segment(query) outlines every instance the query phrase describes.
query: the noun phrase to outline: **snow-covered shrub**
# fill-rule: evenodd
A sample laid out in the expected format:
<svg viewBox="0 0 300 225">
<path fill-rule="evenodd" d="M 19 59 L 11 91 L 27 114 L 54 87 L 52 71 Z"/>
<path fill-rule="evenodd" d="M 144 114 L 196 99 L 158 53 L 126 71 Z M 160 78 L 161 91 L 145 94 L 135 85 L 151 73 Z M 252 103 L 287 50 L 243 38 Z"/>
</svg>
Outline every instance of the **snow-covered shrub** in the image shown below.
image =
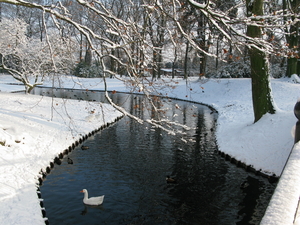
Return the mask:
<svg viewBox="0 0 300 225">
<path fill-rule="evenodd" d="M 34 86 L 41 84 L 46 76 L 59 73 L 69 73 L 74 63 L 74 45 L 71 39 L 67 39 L 66 37 L 62 38 L 57 31 L 53 29 L 48 30 L 45 38 L 41 42 L 41 38 L 28 37 L 27 32 L 27 25 L 22 19 L 13 19 L 11 20 L 3 18 L 0 23 L 0 28 L 1 32 L 0 39 L 0 49 L 1 57 L 0 68 L 11 75 L 17 80 L 25 84 L 26 92 L 30 92 Z"/>
<path fill-rule="evenodd" d="M 281 65 L 277 63 L 275 64 L 270 64 L 270 73 L 273 78 L 280 78 L 285 76 L 286 70 L 286 66 L 279 66 Z"/>
<path fill-rule="evenodd" d="M 245 61 L 238 60 L 240 61 L 236 61 L 229 63 L 227 63 L 223 65 L 215 71 L 210 71 L 209 73 L 209 77 L 216 78 L 249 78 L 251 74 L 250 65 L 249 61 L 243 62 Z"/>
<path fill-rule="evenodd" d="M 93 65 L 88 65 L 83 61 L 79 63 L 78 63 L 75 68 L 74 71 L 74 75 L 80 77 L 90 78 L 97 77 L 102 77 L 103 75 L 103 71 L 100 66 L 96 63 L 91 64 Z"/>
<path fill-rule="evenodd" d="M 294 74 L 293 74 L 289 80 L 289 82 L 296 83 L 300 83 L 300 79 L 298 75 Z"/>
</svg>

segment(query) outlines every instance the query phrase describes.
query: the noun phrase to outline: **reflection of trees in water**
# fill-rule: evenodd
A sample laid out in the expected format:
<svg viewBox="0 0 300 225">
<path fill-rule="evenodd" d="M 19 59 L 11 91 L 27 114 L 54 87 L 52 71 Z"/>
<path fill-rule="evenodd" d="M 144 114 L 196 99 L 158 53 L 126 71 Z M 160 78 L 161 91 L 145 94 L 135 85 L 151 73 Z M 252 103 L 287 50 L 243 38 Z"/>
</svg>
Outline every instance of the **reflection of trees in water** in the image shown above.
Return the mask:
<svg viewBox="0 0 300 225">
<path fill-rule="evenodd" d="M 237 218 L 241 219 L 240 221 L 236 223 L 237 225 L 252 224 L 256 224 L 260 222 L 260 221 L 255 220 L 253 221 L 252 215 L 254 215 L 257 210 L 256 207 L 258 203 L 258 200 L 263 191 L 262 189 L 263 183 L 258 179 L 251 176 L 247 176 L 246 180 L 241 184 L 241 187 L 242 191 L 245 195 L 242 202 L 239 205 L 241 208 L 238 212 L 239 217 Z"/>
<path fill-rule="evenodd" d="M 179 220 L 188 217 L 195 222 L 201 220 L 201 224 L 210 224 L 216 218 L 219 210 L 218 206 L 218 191 L 224 182 L 224 175 L 227 171 L 227 167 L 222 160 L 216 155 L 214 156 L 216 148 L 216 141 L 213 132 L 204 122 L 206 113 L 204 108 L 200 107 L 195 110 L 192 110 L 191 105 L 185 104 L 183 110 L 183 118 L 184 123 L 190 123 L 190 120 L 193 120 L 197 129 L 187 133 L 188 138 L 186 139 L 192 138 L 194 142 L 187 143 L 182 150 L 180 147 L 180 143 L 178 143 L 178 148 L 174 155 L 175 160 L 174 167 L 174 175 L 181 178 L 175 186 L 170 190 L 170 194 L 178 200 L 174 205 L 175 211 Z"/>
</svg>

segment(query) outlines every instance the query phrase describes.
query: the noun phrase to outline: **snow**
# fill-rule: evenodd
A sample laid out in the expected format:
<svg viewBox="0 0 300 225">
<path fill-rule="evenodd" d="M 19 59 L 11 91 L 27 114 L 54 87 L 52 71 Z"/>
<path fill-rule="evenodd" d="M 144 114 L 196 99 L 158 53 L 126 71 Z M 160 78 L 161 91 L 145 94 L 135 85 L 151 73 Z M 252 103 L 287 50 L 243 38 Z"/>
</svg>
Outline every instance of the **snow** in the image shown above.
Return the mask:
<svg viewBox="0 0 300 225">
<path fill-rule="evenodd" d="M 293 82 L 300 78 L 293 76 L 293 78 L 271 79 L 271 85 L 277 110 L 275 115 L 266 115 L 260 120 L 254 124 L 251 94 L 251 79 L 204 79 L 190 78 L 188 82 L 179 78 L 172 80 L 168 78 L 161 80 L 161 87 L 156 89 L 163 95 L 171 97 L 203 103 L 214 107 L 219 113 L 216 133 L 219 150 L 269 175 L 281 176 L 274 194 L 261 224 L 293 224 L 295 211 L 297 207 L 300 191 L 300 144 L 294 145 L 292 130 L 297 120 L 292 109 L 300 95 L 299 84 Z M 0 144 L 0 224 L 44 224 L 36 191 L 40 169 L 44 170 L 57 155 L 81 137 L 91 131 L 100 127 L 104 123 L 111 122 L 121 114 L 108 105 L 81 101 L 55 99 L 9 92 L 23 89 L 23 86 L 12 86 L 6 84 L 14 82 L 10 76 L 0 75 L 0 99 L 1 103 L 0 112 L 0 143 L 6 142 L 4 146 Z M 62 79 L 59 85 L 68 88 L 77 88 L 97 90 L 103 90 L 104 85 L 99 78 L 82 79 L 67 76 Z M 109 91 L 129 91 L 130 85 L 126 86 L 119 79 L 107 79 Z M 101 121 L 102 116 L 96 116 L 101 112 L 100 107 L 105 109 L 105 121 Z M 297 220 L 294 224 L 300 224 Z M 90 112 L 96 110 L 95 114 Z"/>
<path fill-rule="evenodd" d="M 278 184 L 275 192 L 272 197 L 270 204 L 269 202 L 269 207 L 261 223 L 262 224 L 270 225 L 281 224 L 293 224 L 295 212 L 295 209 L 297 209 L 299 197 L 300 189 L 299 185 L 300 181 L 299 173 L 300 169 L 300 165 L 299 161 L 300 157 L 300 148 L 299 143 L 295 145 L 295 148 L 289 159 L 287 164 Z M 295 224 L 300 224 L 299 215 L 299 213 Z M 273 219 L 276 218 L 276 220 Z"/>
</svg>

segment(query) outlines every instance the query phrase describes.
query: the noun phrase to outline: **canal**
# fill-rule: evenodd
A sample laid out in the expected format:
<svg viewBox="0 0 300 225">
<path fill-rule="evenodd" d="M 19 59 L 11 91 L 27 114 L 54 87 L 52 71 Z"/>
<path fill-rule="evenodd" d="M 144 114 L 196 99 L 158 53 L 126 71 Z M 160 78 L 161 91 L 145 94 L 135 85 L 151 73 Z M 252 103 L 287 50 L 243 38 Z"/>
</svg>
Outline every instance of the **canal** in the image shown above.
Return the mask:
<svg viewBox="0 0 300 225">
<path fill-rule="evenodd" d="M 217 114 L 206 106 L 188 102 L 154 97 L 154 101 L 157 107 L 161 109 L 161 117 L 192 128 L 188 130 L 181 126 L 175 128 L 183 133 L 174 136 L 156 127 L 152 127 L 148 124 L 141 124 L 129 118 L 125 117 L 118 122 L 103 130 L 88 139 L 82 144 L 89 149 L 82 150 L 80 145 L 64 158 L 61 165 L 54 168 L 40 187 L 49 224 L 183 224 L 225 225 L 238 224 L 258 224 L 263 216 L 275 187 L 265 178 L 257 176 L 244 170 L 227 161 L 219 155 L 215 134 Z M 157 118 L 153 109 L 141 95 L 135 95 L 120 93 L 110 94 L 115 103 L 142 119 Z M 102 92 L 76 90 L 50 89 L 36 89 L 35 94 L 95 101 L 105 101 Z M 103 205 L 95 207 L 86 206 L 82 203 L 83 195 L 79 190 L 88 189 L 90 196 L 96 196 L 105 195 Z M 167 176 L 177 179 L 175 183 L 166 183 Z M 73 164 L 68 164 L 67 157 L 72 158 Z"/>
</svg>

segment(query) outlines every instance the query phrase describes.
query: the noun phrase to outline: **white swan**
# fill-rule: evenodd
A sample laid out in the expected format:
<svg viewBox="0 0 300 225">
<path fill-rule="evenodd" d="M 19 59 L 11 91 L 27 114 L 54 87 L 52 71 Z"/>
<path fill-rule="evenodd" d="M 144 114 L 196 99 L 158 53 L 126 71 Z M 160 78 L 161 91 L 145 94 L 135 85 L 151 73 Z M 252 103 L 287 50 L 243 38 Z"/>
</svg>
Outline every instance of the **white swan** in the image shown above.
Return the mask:
<svg viewBox="0 0 300 225">
<path fill-rule="evenodd" d="M 103 203 L 104 195 L 101 196 L 88 198 L 88 191 L 85 189 L 83 189 L 83 190 L 79 192 L 84 193 L 83 203 L 87 205 L 101 205 Z"/>
</svg>

